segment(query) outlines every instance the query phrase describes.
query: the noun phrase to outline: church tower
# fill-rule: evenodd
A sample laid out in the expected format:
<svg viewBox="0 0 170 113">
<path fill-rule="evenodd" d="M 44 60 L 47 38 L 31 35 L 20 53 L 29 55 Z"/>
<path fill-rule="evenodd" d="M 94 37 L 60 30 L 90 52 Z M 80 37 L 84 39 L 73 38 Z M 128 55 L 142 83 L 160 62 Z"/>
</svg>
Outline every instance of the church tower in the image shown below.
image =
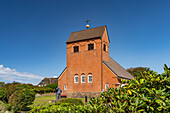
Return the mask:
<svg viewBox="0 0 170 113">
<path fill-rule="evenodd" d="M 100 95 L 100 94 L 103 89 L 106 90 L 106 87 L 110 87 L 111 86 L 115 87 L 115 84 L 119 84 L 119 80 L 120 78 L 115 74 L 115 70 L 113 73 L 109 66 L 111 65 L 111 59 L 109 56 L 109 45 L 110 41 L 108 35 L 106 26 L 100 26 L 102 27 L 98 27 L 90 29 L 74 32 L 72 32 L 69 38 L 66 43 L 67 45 L 67 66 L 65 70 L 63 71 L 58 79 L 59 86 L 63 89 L 63 94 L 65 94 L 69 97 L 79 97 L 83 98 L 85 96 L 91 96 Z"/>
</svg>

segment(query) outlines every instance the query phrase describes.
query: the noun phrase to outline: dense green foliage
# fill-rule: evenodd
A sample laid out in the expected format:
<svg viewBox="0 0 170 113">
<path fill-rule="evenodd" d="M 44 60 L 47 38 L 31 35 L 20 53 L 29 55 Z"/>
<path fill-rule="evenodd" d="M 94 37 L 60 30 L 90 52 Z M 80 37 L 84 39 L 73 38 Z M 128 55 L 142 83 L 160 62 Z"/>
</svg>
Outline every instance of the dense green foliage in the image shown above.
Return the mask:
<svg viewBox="0 0 170 113">
<path fill-rule="evenodd" d="M 34 90 L 35 92 L 41 94 L 50 93 L 54 93 L 55 91 L 56 90 L 48 87 L 35 87 Z"/>
<path fill-rule="evenodd" d="M 0 82 L 0 87 L 2 87 L 5 83 L 6 82 Z"/>
<path fill-rule="evenodd" d="M 58 86 L 58 85 L 57 81 L 56 83 L 53 83 L 46 86 L 44 86 L 55 90 Z"/>
<path fill-rule="evenodd" d="M 41 94 L 50 93 L 55 93 L 55 90 L 58 85 L 58 83 L 53 83 L 46 86 L 40 87 L 35 86 L 37 87 L 34 87 L 34 91 L 37 93 Z"/>
<path fill-rule="evenodd" d="M 96 97 L 91 99 L 86 105 L 73 105 L 66 103 L 61 103 L 54 105 L 47 106 L 47 107 L 43 106 L 39 106 L 34 108 L 30 111 L 31 113 L 36 112 L 41 112 L 45 113 L 50 112 L 63 112 L 76 113 L 74 112 L 83 113 L 95 113 L 100 112 L 98 113 L 109 112 L 114 112 L 118 113 L 120 112 L 125 113 L 127 112 L 138 113 L 142 112 L 147 113 L 159 112 L 164 113 L 168 113 L 170 110 L 170 98 L 169 100 L 170 94 L 170 68 L 168 68 L 165 64 L 164 68 L 165 72 L 161 75 L 156 73 L 152 71 L 147 71 L 139 72 L 139 76 L 138 76 L 133 80 L 132 80 L 127 81 L 123 80 L 122 83 L 127 82 L 126 86 L 117 88 L 116 89 L 112 88 L 109 88 L 108 91 L 103 92 L 100 97 Z"/>
<path fill-rule="evenodd" d="M 60 100 L 60 103 L 67 103 L 73 105 L 84 105 L 83 101 L 81 99 L 71 98 L 68 98 Z"/>
<path fill-rule="evenodd" d="M 25 110 L 27 106 L 33 104 L 33 102 L 35 98 L 35 91 L 34 93 L 33 89 L 23 89 L 21 90 L 16 91 L 10 96 L 9 101 L 10 102 L 8 102 L 14 112 L 18 112 L 22 110 Z"/>
<path fill-rule="evenodd" d="M 32 104 L 33 100 L 34 102 L 35 96 L 35 92 L 33 90 L 33 85 L 29 84 L 13 83 L 10 83 L 3 85 L 3 87 L 0 87 L 0 100 L 6 104 L 7 111 L 8 110 L 13 110 L 14 112 L 18 112 L 23 109 L 28 105 Z"/>
<path fill-rule="evenodd" d="M 33 85 L 29 84 L 13 83 L 9 83 L 4 85 L 2 86 L 4 87 L 0 87 L 0 97 L 1 101 L 5 102 L 3 103 L 8 103 L 8 101 L 11 95 L 16 91 L 26 88 L 26 89 L 30 89 L 33 88 Z"/>
<path fill-rule="evenodd" d="M 149 69 L 151 68 L 143 67 L 136 67 L 134 68 L 128 68 L 127 70 L 129 73 L 135 77 L 137 77 L 141 75 L 140 72 L 144 72 L 145 71 L 146 72 L 153 71 Z"/>
</svg>

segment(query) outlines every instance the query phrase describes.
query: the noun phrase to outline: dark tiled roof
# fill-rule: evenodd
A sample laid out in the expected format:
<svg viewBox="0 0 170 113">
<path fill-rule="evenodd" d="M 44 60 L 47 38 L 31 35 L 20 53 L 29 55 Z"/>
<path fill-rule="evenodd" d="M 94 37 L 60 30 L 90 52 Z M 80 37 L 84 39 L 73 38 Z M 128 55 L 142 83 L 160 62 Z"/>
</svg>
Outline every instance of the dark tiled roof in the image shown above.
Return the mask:
<svg viewBox="0 0 170 113">
<path fill-rule="evenodd" d="M 94 28 L 81 31 L 73 32 L 71 34 L 69 38 L 66 43 L 69 43 L 79 41 L 91 39 L 96 38 L 101 38 L 103 34 L 106 27 L 107 26 L 100 26 L 102 27 L 98 27 Z"/>
<path fill-rule="evenodd" d="M 57 78 L 45 78 L 37 85 L 47 84 L 45 85 L 51 84 L 59 81 L 58 80 Z"/>
<path fill-rule="evenodd" d="M 115 74 L 116 74 L 117 77 L 127 79 L 133 79 L 134 77 L 129 73 L 121 66 L 115 61 L 110 57 L 109 61 L 110 60 L 111 61 L 107 62 L 103 61 L 106 66 Z"/>
</svg>

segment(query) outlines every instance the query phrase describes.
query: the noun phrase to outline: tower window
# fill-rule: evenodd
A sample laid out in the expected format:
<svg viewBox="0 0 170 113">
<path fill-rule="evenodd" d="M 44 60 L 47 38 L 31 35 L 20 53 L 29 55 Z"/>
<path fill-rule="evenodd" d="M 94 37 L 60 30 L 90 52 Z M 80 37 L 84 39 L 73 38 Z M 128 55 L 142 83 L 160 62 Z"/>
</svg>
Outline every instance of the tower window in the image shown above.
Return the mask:
<svg viewBox="0 0 170 113">
<path fill-rule="evenodd" d="M 74 52 L 79 52 L 79 46 L 74 46 Z"/>
<path fill-rule="evenodd" d="M 106 45 L 104 44 L 103 50 L 106 51 Z"/>
<path fill-rule="evenodd" d="M 88 50 L 93 50 L 94 48 L 94 44 L 88 44 Z"/>
</svg>

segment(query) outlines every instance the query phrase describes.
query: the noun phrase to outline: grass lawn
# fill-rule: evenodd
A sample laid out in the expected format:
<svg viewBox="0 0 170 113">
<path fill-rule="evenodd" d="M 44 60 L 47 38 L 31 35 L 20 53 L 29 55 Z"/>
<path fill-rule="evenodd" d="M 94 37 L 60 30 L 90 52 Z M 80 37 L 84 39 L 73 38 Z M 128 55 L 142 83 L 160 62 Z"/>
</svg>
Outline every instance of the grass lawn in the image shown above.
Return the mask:
<svg viewBox="0 0 170 113">
<path fill-rule="evenodd" d="M 36 97 L 32 105 L 28 106 L 28 109 L 31 109 L 36 106 L 45 105 L 45 106 L 51 104 L 49 102 L 50 100 L 52 104 L 52 100 L 55 100 L 56 99 L 56 95 L 45 95 L 47 96 L 42 96 Z M 5 109 L 3 102 L 0 101 L 0 109 Z M 83 102 L 86 100 L 83 98 L 79 98 L 82 99 Z M 5 113 L 1 111 L 0 111 L 0 113 Z M 63 97 L 62 99 L 64 99 Z M 88 98 L 88 100 L 89 100 L 89 99 Z"/>
<path fill-rule="evenodd" d="M 44 96 L 36 97 L 32 105 L 28 106 L 31 107 L 42 105 L 48 105 L 50 100 L 51 102 L 53 102 L 51 101 L 56 99 L 56 96 L 54 95 L 48 95 Z"/>
<path fill-rule="evenodd" d="M 32 105 L 28 106 L 31 107 L 42 105 L 46 105 L 44 106 L 49 105 L 49 101 L 51 101 L 52 104 L 52 100 L 55 100 L 56 99 L 56 95 L 48 95 L 44 96 L 36 97 Z M 86 100 L 83 98 L 79 98 L 83 100 L 82 101 Z M 62 99 L 64 99 L 63 97 Z"/>
</svg>

